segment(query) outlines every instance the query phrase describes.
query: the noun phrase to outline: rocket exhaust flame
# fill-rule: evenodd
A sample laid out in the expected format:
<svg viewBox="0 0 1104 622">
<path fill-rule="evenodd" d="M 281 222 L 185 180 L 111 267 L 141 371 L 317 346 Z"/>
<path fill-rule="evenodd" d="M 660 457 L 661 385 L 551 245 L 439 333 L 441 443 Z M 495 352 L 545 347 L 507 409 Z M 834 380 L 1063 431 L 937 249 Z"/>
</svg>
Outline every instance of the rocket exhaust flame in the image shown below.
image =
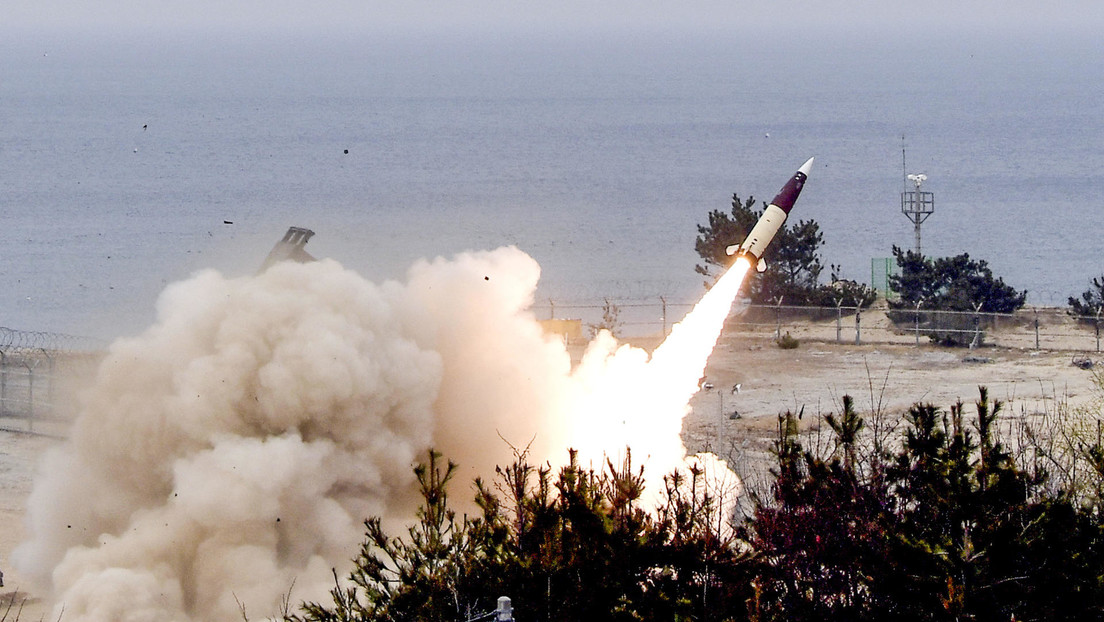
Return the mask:
<svg viewBox="0 0 1104 622">
<path fill-rule="evenodd" d="M 572 408 L 578 425 L 569 441 L 583 459 L 601 466 L 604 456 L 618 456 L 631 447 L 636 458 L 646 460 L 646 491 L 655 502 L 662 487 L 662 478 L 676 468 L 685 468 L 686 450 L 681 439 L 681 428 L 690 400 L 699 390 L 698 384 L 750 264 L 741 256 L 701 299 L 649 358 L 645 351 L 626 345 L 619 346 L 607 335 L 595 339 L 576 372 L 584 391 Z M 718 463 L 715 470 L 727 472 L 727 468 Z M 714 458 L 700 457 L 712 463 L 720 462 Z"/>
<path fill-rule="evenodd" d="M 743 242 L 725 249 L 728 254 L 737 254 L 734 263 L 687 316 L 655 351 L 649 361 L 642 353 L 623 348 L 614 355 L 597 356 L 604 375 L 591 394 L 576 407 L 578 411 L 588 413 L 588 427 L 575 440 L 575 447 L 588 449 L 584 454 L 596 459 L 619 448 L 609 446 L 609 439 L 629 439 L 628 446 L 651 448 L 651 489 L 658 490 L 655 479 L 682 464 L 686 452 L 680 437 L 681 422 L 721 331 L 728 313 L 749 268 L 754 264 L 760 272 L 764 270 L 763 252 L 781 227 L 801 192 L 812 166 L 813 158 L 809 158 L 785 184 Z M 606 421 L 607 429 L 594 431 L 593 422 L 602 421 L 603 413 L 633 413 L 632 425 L 625 416 L 619 429 L 615 421 Z M 586 368 L 589 361 L 584 359 L 582 369 Z"/>
<path fill-rule="evenodd" d="M 671 334 L 655 352 L 652 359 L 652 365 L 661 368 L 669 368 L 673 372 L 676 365 L 708 356 L 712 351 L 721 330 L 750 266 L 746 258 L 740 257 L 705 295 L 683 321 L 674 326 Z M 704 360 L 703 366 L 694 379 L 695 385 L 704 370 Z"/>
</svg>

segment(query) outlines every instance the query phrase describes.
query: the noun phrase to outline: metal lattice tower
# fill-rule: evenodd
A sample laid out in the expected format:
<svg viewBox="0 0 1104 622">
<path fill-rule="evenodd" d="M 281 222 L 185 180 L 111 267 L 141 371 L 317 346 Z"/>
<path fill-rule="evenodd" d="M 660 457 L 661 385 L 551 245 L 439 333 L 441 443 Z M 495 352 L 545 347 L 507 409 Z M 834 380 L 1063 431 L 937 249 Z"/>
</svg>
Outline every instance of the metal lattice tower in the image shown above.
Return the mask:
<svg viewBox="0 0 1104 622">
<path fill-rule="evenodd" d="M 913 222 L 915 230 L 915 252 L 921 255 L 921 225 L 934 211 L 934 193 L 920 190 L 922 183 L 927 179 L 926 175 L 920 174 L 907 175 L 907 179 L 915 184 L 915 190 L 901 192 L 901 208 L 903 213 Z"/>
<path fill-rule="evenodd" d="M 917 174 L 907 175 L 907 170 L 905 148 L 905 136 L 902 134 L 902 158 L 903 190 L 901 194 L 901 211 L 913 222 L 915 231 L 915 252 L 921 255 L 921 224 L 934 212 L 934 198 L 933 193 L 920 191 L 922 183 L 928 178 L 923 174 Z M 910 180 L 915 186 L 915 190 L 909 192 L 909 184 Z"/>
</svg>

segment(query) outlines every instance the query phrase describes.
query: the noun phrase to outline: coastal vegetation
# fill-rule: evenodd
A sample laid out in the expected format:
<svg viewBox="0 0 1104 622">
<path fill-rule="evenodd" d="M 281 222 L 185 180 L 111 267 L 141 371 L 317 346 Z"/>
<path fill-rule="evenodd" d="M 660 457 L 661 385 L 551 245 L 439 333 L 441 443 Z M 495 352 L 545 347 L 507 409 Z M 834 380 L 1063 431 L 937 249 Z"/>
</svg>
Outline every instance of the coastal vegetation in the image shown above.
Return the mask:
<svg viewBox="0 0 1104 622">
<path fill-rule="evenodd" d="M 899 273 L 889 275 L 889 287 L 897 295 L 889 302 L 892 309 L 912 309 L 921 304 L 928 308 L 950 311 L 993 313 L 1011 313 L 1023 307 L 1028 292 L 1019 291 L 1004 283 L 1002 278 L 994 276 L 986 261 L 971 259 L 968 253 L 942 258 L 933 258 L 894 246 L 893 251 Z"/>
<path fill-rule="evenodd" d="M 918 335 L 921 331 L 934 342 L 944 345 L 980 345 L 990 319 L 982 314 L 1010 314 L 1024 306 L 1027 292 L 1015 289 L 993 274 L 986 261 L 972 259 L 967 252 L 953 257 L 934 258 L 893 246 L 897 272 L 887 275 L 889 318 L 896 324 L 908 324 Z M 785 222 L 765 252 L 766 270 L 762 273 L 751 272 L 747 279 L 747 294 L 753 304 L 799 307 L 838 307 L 866 308 L 876 300 L 876 291 L 868 285 L 840 279 L 838 266 L 830 265 L 830 285 L 819 283 L 824 268 L 820 253 L 823 235 L 815 220 L 800 220 L 795 223 Z M 694 248 L 703 262 L 695 266 L 696 272 L 708 278 L 706 285 L 710 286 L 733 261 L 725 251 L 728 246 L 745 238 L 762 215 L 765 208 L 756 211 L 754 196 L 744 200 L 734 193 L 730 212 L 714 210 L 708 214 L 706 225 L 699 224 Z M 1080 311 L 1079 315 L 1096 314 L 1104 305 L 1104 280 L 1094 280 L 1095 291 L 1084 292 L 1081 301 L 1070 298 L 1071 312 Z M 924 322 L 919 317 L 921 307 L 926 312 Z"/>
<path fill-rule="evenodd" d="M 1069 307 L 1068 311 L 1070 315 L 1080 318 L 1093 318 L 1098 320 L 1104 307 L 1104 275 L 1092 279 L 1090 288 L 1082 293 L 1080 298 L 1069 297 L 1068 302 Z"/>
<path fill-rule="evenodd" d="M 595 469 L 572 460 L 557 472 L 527 462 L 524 450 L 490 482 L 475 481 L 476 516 L 460 516 L 448 503 L 448 486 L 457 468 L 432 451 L 416 471 L 423 501 L 415 523 L 401 539 L 386 534 L 378 517 L 366 521 L 366 536 L 350 576 L 331 591 L 332 603 L 307 603 L 287 621 L 402 620 L 469 620 L 493 609 L 498 596 L 511 596 L 517 620 L 993 620 L 1087 620 L 1104 618 L 1104 438 L 1088 421 L 1100 421 L 1099 401 L 1087 411 L 1007 424 L 1003 405 L 980 387 L 978 401 L 944 408 L 919 402 L 888 426 L 883 412 L 861 417 L 849 396 L 816 426 L 816 438 L 794 413 L 779 415 L 769 482 L 745 492 L 737 513 L 699 468 L 669 474 L 658 507 L 644 507 L 643 471 L 630 458 Z"/>
<path fill-rule="evenodd" d="M 888 300 L 889 317 L 895 324 L 910 324 L 918 321 L 915 314 L 922 308 L 936 313 L 927 315 L 923 327 L 931 340 L 942 345 L 979 345 L 992 316 L 983 314 L 1010 314 L 1024 306 L 1027 291 L 1019 291 L 1004 283 L 1002 278 L 994 276 L 986 261 L 971 259 L 967 252 L 953 257 L 933 258 L 892 246 L 898 272 L 888 276 L 889 289 L 896 294 Z"/>
<path fill-rule="evenodd" d="M 820 284 L 820 277 L 824 269 L 820 254 L 823 236 L 818 223 L 813 219 L 784 223 L 765 253 L 766 270 L 761 274 L 751 270 L 747 279 L 747 293 L 752 302 L 762 304 L 777 304 L 780 300 L 789 305 L 810 306 L 835 306 L 841 301 L 848 305 L 867 307 L 875 300 L 876 294 L 869 286 L 840 279 L 834 266 L 831 275 L 831 285 Z M 707 286 L 712 284 L 732 263 L 732 258 L 724 252 L 727 246 L 744 240 L 761 216 L 767 205 L 762 201 L 762 209 L 756 210 L 754 196 L 744 201 L 734 193 L 730 212 L 714 210 L 708 214 L 707 224 L 699 226 L 694 248 L 704 263 L 695 266 L 696 272 L 708 278 Z"/>
</svg>

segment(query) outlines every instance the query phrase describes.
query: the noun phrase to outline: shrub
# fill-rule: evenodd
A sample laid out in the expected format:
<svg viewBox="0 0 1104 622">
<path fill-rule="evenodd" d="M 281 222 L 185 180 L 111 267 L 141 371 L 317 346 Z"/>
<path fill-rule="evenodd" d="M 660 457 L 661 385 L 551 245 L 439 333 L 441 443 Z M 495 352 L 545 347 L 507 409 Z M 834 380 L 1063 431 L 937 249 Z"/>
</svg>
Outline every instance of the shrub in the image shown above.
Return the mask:
<svg viewBox="0 0 1104 622">
<path fill-rule="evenodd" d="M 1069 307 L 1067 311 L 1071 316 L 1082 318 L 1096 318 L 1101 314 L 1101 310 L 1104 309 L 1104 274 L 1101 277 L 1093 278 L 1089 289 L 1082 293 L 1080 299 L 1069 297 L 1068 301 Z"/>
<path fill-rule="evenodd" d="M 776 341 L 777 346 L 781 349 L 795 349 L 799 347 L 799 341 L 791 336 L 788 330 L 783 336 Z"/>
</svg>

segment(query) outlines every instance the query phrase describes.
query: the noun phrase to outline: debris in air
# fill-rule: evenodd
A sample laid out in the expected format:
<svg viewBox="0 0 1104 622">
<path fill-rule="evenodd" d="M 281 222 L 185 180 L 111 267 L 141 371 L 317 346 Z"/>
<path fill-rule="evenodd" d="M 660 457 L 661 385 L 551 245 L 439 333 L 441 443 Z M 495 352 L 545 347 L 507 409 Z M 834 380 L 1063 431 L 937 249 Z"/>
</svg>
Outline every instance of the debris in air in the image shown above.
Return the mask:
<svg viewBox="0 0 1104 622">
<path fill-rule="evenodd" d="M 304 250 L 304 246 L 315 233 L 311 230 L 304 228 L 291 226 L 280 241 L 276 243 L 266 258 L 259 271 L 263 272 L 276 263 L 287 260 L 295 261 L 301 263 L 316 261 L 314 257 Z"/>
</svg>

